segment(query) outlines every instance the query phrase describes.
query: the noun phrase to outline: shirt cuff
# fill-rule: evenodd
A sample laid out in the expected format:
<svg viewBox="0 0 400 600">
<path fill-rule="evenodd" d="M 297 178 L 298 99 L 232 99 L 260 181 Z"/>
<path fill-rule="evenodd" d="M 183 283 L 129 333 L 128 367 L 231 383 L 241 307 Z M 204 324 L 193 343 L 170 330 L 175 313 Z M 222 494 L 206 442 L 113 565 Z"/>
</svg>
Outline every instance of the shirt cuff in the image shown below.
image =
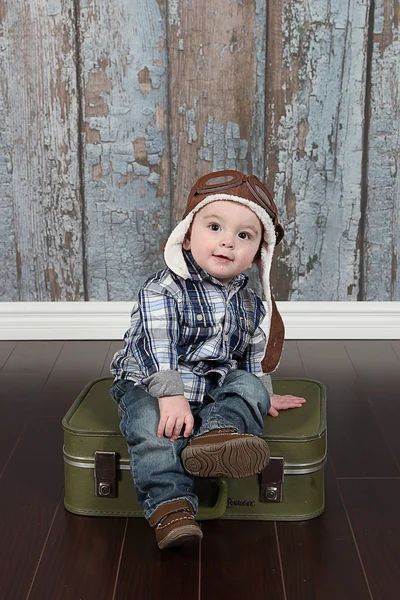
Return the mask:
<svg viewBox="0 0 400 600">
<path fill-rule="evenodd" d="M 184 395 L 184 385 L 180 374 L 178 371 L 170 370 L 166 370 L 157 372 L 141 381 L 147 386 L 148 393 L 157 398 L 161 396 Z"/>
<path fill-rule="evenodd" d="M 274 393 L 273 390 L 271 375 L 266 373 L 267 374 L 263 374 L 260 378 L 265 387 L 268 392 L 270 396 Z"/>
</svg>

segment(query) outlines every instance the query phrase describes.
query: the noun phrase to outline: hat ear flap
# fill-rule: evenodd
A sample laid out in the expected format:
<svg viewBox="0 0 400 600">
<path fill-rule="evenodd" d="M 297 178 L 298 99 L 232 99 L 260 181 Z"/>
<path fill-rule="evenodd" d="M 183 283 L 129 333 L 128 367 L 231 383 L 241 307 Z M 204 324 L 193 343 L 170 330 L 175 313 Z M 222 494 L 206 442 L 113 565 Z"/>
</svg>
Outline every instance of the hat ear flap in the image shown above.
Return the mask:
<svg viewBox="0 0 400 600">
<path fill-rule="evenodd" d="M 284 324 L 281 316 L 277 308 L 275 300 L 271 293 L 272 314 L 271 315 L 270 328 L 267 346 L 264 357 L 261 363 L 263 372 L 270 373 L 276 369 L 279 363 L 282 352 L 284 342 L 285 330 Z"/>
</svg>

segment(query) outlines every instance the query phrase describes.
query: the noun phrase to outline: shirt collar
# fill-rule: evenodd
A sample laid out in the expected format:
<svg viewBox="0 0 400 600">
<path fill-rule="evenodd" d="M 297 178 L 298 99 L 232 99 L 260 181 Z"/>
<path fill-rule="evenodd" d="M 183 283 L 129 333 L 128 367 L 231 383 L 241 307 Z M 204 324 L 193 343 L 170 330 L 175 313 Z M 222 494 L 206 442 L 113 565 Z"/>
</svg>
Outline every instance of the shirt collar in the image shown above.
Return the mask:
<svg viewBox="0 0 400 600">
<path fill-rule="evenodd" d="M 226 287 L 219 280 L 212 276 L 198 265 L 193 256 L 190 250 L 184 250 L 183 248 L 182 252 L 189 271 L 190 277 L 193 281 L 210 281 L 216 285 Z M 233 287 L 237 289 L 241 289 L 247 284 L 248 278 L 243 272 L 233 278 L 227 287 Z"/>
</svg>

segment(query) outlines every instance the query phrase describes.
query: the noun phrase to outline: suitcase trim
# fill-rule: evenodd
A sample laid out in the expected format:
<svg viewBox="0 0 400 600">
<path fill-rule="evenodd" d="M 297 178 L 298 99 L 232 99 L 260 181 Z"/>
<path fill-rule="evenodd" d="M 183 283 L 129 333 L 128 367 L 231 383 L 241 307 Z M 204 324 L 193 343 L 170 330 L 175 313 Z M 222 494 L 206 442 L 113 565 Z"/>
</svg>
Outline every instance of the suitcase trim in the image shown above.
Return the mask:
<svg viewBox="0 0 400 600">
<path fill-rule="evenodd" d="M 314 473 L 324 467 L 327 460 L 327 453 L 317 462 L 306 464 L 297 464 L 284 463 L 284 475 L 301 475 Z M 70 455 L 65 449 L 63 445 L 63 455 L 65 463 L 75 467 L 89 469 L 94 469 L 95 463 L 94 458 L 77 456 Z M 118 459 L 118 470 L 130 470 L 129 459 Z M 279 458 L 284 460 L 284 457 L 270 457 L 273 458 Z"/>
</svg>

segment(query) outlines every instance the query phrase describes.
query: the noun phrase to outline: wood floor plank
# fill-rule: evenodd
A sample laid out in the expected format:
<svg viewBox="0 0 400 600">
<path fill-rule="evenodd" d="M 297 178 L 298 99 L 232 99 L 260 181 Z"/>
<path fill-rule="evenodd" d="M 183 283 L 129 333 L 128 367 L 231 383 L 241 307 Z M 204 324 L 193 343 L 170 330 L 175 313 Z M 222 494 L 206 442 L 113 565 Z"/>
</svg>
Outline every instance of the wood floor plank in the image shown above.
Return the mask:
<svg viewBox="0 0 400 600">
<path fill-rule="evenodd" d="M 274 524 L 265 522 L 218 521 L 202 523 L 204 538 L 201 546 L 160 552 L 156 546 L 154 534 L 144 519 L 129 519 L 120 563 L 124 519 L 83 518 L 65 513 L 62 504 L 63 475 L 61 418 L 83 386 L 95 377 L 107 375 L 107 363 L 121 342 L 71 342 L 65 343 L 55 362 L 53 348 L 42 342 L 18 343 L 3 364 L 6 369 L 0 372 L 0 405 L 3 409 L 0 425 L 0 466 L 6 464 L 0 483 L 0 597 L 9 600 L 25 600 L 30 588 L 29 600 L 45 598 L 68 600 L 113 600 L 113 587 L 118 573 L 115 600 L 134 598 L 150 600 L 162 598 L 172 589 L 174 598 L 213 600 L 255 597 L 293 600 L 370 599 L 350 531 L 345 521 L 333 475 L 328 466 L 326 511 L 322 517 L 302 524 L 278 523 L 277 528 L 286 587 L 284 591 Z M 277 376 L 306 376 L 325 382 L 328 388 L 328 433 L 329 453 L 338 476 L 345 477 L 398 477 L 398 466 L 393 455 L 399 456 L 398 427 L 398 359 L 400 355 L 400 342 L 371 343 L 371 350 L 338 341 L 287 342 Z M 392 599 L 399 596 L 399 520 L 398 515 L 399 479 L 383 480 L 339 479 L 340 487 L 374 599 Z M 381 359 L 385 361 L 383 380 L 371 373 Z M 365 384 L 375 393 L 369 399 Z M 379 393 L 381 380 L 386 394 Z M 18 365 L 23 358 L 25 373 Z"/>
<path fill-rule="evenodd" d="M 359 550 L 374 600 L 392 600 L 400 597 L 400 519 L 399 514 L 400 480 L 339 480 L 338 482 Z"/>
<path fill-rule="evenodd" d="M 57 416 L 62 417 L 85 385 L 93 379 L 100 377 L 110 346 L 110 341 L 66 341 L 43 389 L 40 400 L 36 407 L 38 416 Z"/>
<path fill-rule="evenodd" d="M 318 379 L 318 377 L 326 379 L 329 376 L 336 375 L 338 379 L 346 374 L 346 381 L 350 376 L 356 379 L 354 368 L 346 352 L 343 341 L 337 340 L 304 340 L 297 343 L 302 360 L 308 377 Z"/>
<path fill-rule="evenodd" d="M 353 340 L 349 341 L 345 341 L 344 345 L 362 385 L 365 390 L 371 389 L 375 391 L 383 386 L 386 389 L 399 386 L 400 360 L 389 341 L 376 340 L 372 340 L 367 343 L 362 340 Z"/>
<path fill-rule="evenodd" d="M 48 374 L 51 368 L 54 364 L 63 346 L 63 341 L 20 341 L 14 351 L 7 361 L 2 370 L 3 373 L 14 373 L 18 376 L 25 376 L 33 372 L 39 372 Z"/>
<path fill-rule="evenodd" d="M 273 377 L 296 377 L 301 378 L 305 376 L 305 373 L 301 358 L 296 341 L 293 340 L 289 340 L 285 342 L 280 362 L 276 371 L 273 375 Z"/>
<path fill-rule="evenodd" d="M 202 523 L 204 537 L 202 543 L 201 566 L 201 592 L 200 599 L 205 600 L 219 600 L 226 597 L 232 600 L 242 600 L 246 598 L 270 598 L 276 600 L 284 599 L 284 595 L 278 549 L 276 538 L 274 523 L 262 521 L 211 521 Z"/>
<path fill-rule="evenodd" d="M 13 455 L 4 472 L 1 482 L 2 494 L 0 494 L 0 562 L 2 573 L 0 580 L 0 597 L 9 600 L 20 600 L 26 598 L 45 541 L 62 493 L 63 485 L 63 472 L 62 453 L 56 449 L 62 449 L 62 431 L 55 419 L 35 419 L 29 422 Z"/>
<path fill-rule="evenodd" d="M 1 423 L 2 427 L 0 438 L 0 476 L 9 457 L 30 415 L 35 411 L 35 407 L 40 397 L 40 393 L 64 343 L 51 341 L 39 342 L 20 342 L 16 344 L 12 353 L 0 372 L 0 407 L 2 412 Z"/>
<path fill-rule="evenodd" d="M 46 598 L 53 598 L 59 600 L 111 600 L 118 571 L 119 559 L 125 531 L 126 519 L 120 518 L 100 518 L 86 517 L 70 514 L 60 504 L 29 596 L 29 600 L 42 600 Z"/>
<path fill-rule="evenodd" d="M 115 341 L 111 342 L 109 350 L 102 370 L 101 376 L 103 377 L 110 376 L 111 378 L 110 368 L 110 364 L 114 355 L 117 351 L 123 347 L 123 340 L 119 340 L 121 341 Z"/>
<path fill-rule="evenodd" d="M 390 343 L 397 356 L 400 358 L 400 340 L 391 340 L 391 342 Z"/>
<path fill-rule="evenodd" d="M 325 468 L 325 482 L 326 504 L 324 513 L 318 518 L 302 522 L 278 522 L 277 528 L 286 588 L 287 600 L 358 600 L 370 600 L 370 596 L 339 492 L 332 469 L 328 463 Z"/>
<path fill-rule="evenodd" d="M 17 345 L 18 341 L 0 341 L 0 371 L 4 365 L 9 358 L 13 351 Z"/>
<path fill-rule="evenodd" d="M 128 524 L 116 591 L 114 600 L 138 599 L 155 600 L 171 598 L 175 600 L 198 600 L 199 570 L 199 544 L 160 551 L 156 543 L 154 532 L 144 518 L 130 518 Z"/>
<path fill-rule="evenodd" d="M 400 381 L 400 358 L 395 352 L 392 345 L 387 341 L 377 341 L 373 340 L 367 344 L 356 341 L 346 342 L 345 346 L 359 379 L 359 386 L 364 392 L 371 406 L 376 419 L 387 442 L 392 451 L 400 471 L 400 437 L 398 433 L 398 423 L 400 419 L 399 387 Z"/>
<path fill-rule="evenodd" d="M 375 417 L 370 404 L 342 342 L 322 341 L 301 341 L 298 345 L 308 377 L 319 380 L 327 386 L 328 436 L 328 446 L 337 477 L 394 477 L 399 475 L 398 466 L 392 451 L 387 442 Z"/>
<path fill-rule="evenodd" d="M 32 373 L 27 377 L 17 377 L 15 373 L 6 373 L 0 372 L 0 387 L 1 391 L 0 400 L 1 417 L 0 422 L 0 477 L 13 449 L 18 442 L 19 437 L 24 428 L 36 402 L 37 402 L 40 396 L 40 391 L 44 383 L 46 377 L 46 373 Z"/>
</svg>

